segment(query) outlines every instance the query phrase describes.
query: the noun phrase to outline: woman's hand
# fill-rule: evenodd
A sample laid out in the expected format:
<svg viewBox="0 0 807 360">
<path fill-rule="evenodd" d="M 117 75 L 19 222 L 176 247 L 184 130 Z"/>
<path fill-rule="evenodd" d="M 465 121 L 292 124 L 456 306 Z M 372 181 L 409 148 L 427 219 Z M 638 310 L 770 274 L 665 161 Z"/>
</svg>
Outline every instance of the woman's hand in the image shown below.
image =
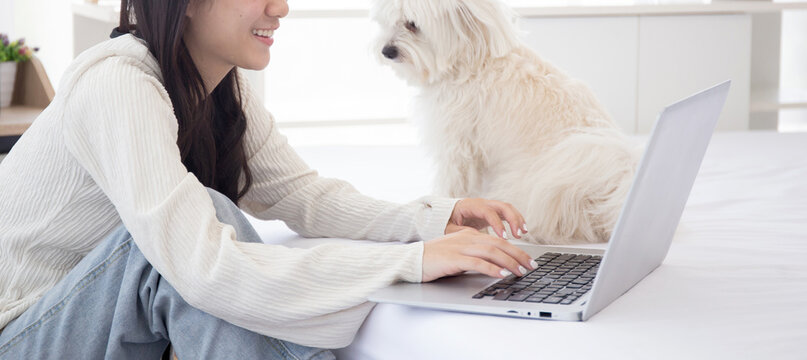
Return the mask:
<svg viewBox="0 0 807 360">
<path fill-rule="evenodd" d="M 503 278 L 511 274 L 521 276 L 537 267 L 535 261 L 525 252 L 504 239 L 481 233 L 475 230 L 465 229 L 424 243 L 424 247 L 422 271 L 422 282 L 428 282 L 445 276 L 458 274 L 467 271 L 476 271 L 497 278 Z"/>
<path fill-rule="evenodd" d="M 506 233 L 502 221 L 505 220 L 509 223 L 512 235 L 520 240 L 522 234 L 528 232 L 523 217 L 511 204 L 499 201 L 476 198 L 466 198 L 457 202 L 445 230 L 445 234 L 452 233 L 463 229 L 470 228 L 480 230 L 490 226 L 494 229 L 496 235 L 506 239 Z"/>
</svg>

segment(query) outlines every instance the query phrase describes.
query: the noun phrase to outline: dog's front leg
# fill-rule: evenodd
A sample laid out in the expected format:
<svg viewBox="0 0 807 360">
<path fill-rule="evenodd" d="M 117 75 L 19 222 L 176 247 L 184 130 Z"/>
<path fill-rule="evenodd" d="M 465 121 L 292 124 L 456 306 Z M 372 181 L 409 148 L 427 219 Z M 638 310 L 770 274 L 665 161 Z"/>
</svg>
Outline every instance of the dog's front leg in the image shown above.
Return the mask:
<svg viewBox="0 0 807 360">
<path fill-rule="evenodd" d="M 477 197 L 480 189 L 481 181 L 480 164 L 474 157 L 452 156 L 446 156 L 439 163 L 439 167 L 435 178 L 436 191 L 438 195 L 447 196 L 456 198 Z"/>
</svg>

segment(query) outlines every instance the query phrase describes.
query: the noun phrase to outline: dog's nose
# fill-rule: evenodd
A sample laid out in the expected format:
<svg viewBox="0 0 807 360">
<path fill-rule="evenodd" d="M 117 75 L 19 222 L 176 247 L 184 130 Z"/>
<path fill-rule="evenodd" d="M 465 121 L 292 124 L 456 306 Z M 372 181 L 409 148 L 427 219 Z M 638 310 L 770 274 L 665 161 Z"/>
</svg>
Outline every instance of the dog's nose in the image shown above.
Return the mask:
<svg viewBox="0 0 807 360">
<path fill-rule="evenodd" d="M 394 59 L 399 56 L 398 55 L 398 51 L 397 47 L 388 45 L 383 47 L 382 52 L 382 53 L 386 58 L 390 59 Z"/>
</svg>

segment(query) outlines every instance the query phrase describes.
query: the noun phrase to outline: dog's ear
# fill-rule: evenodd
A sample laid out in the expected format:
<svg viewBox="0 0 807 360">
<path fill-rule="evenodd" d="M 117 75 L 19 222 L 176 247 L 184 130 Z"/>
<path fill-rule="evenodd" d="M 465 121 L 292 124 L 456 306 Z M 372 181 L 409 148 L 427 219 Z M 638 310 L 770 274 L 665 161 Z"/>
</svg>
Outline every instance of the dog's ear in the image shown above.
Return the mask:
<svg viewBox="0 0 807 360">
<path fill-rule="evenodd" d="M 478 40 L 483 42 L 481 48 L 487 48 L 489 57 L 495 58 L 503 56 L 519 45 L 518 33 L 514 24 L 516 14 L 499 0 L 458 0 L 458 17 L 468 34 L 482 35 Z"/>
</svg>

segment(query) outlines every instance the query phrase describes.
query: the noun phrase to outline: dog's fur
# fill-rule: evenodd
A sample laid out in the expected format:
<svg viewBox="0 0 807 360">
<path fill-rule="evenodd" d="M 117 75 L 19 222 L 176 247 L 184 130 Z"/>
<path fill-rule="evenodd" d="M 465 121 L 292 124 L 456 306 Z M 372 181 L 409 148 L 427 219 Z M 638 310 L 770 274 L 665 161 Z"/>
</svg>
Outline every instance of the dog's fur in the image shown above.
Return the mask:
<svg viewBox="0 0 807 360">
<path fill-rule="evenodd" d="M 421 123 L 422 137 L 439 168 L 436 178 L 438 194 L 456 197 L 482 197 L 510 202 L 523 213 L 529 228 L 527 240 L 538 243 L 557 244 L 601 242 L 608 240 L 630 186 L 639 154 L 637 147 L 617 127 L 587 86 L 571 78 L 523 45 L 513 24 L 514 12 L 497 0 L 375 0 L 371 15 L 383 30 L 377 46 L 379 59 L 390 64 L 398 75 L 422 90 L 415 104 L 415 119 Z"/>
</svg>

